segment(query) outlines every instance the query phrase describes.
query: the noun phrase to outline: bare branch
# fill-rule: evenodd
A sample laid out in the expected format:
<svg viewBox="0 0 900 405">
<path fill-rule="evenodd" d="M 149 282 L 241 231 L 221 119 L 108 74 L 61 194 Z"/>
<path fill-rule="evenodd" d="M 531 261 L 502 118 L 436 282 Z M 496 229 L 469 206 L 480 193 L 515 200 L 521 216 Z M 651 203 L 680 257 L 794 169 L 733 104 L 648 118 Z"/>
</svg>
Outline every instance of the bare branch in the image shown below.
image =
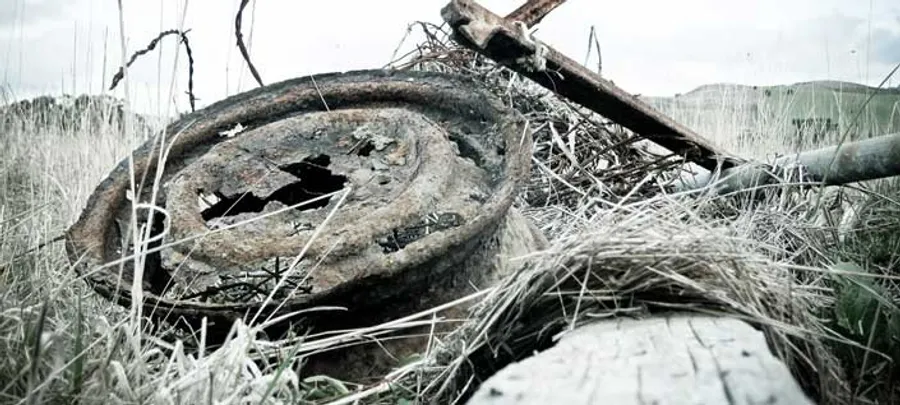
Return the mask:
<svg viewBox="0 0 900 405">
<path fill-rule="evenodd" d="M 237 45 L 243 57 L 246 62 L 253 77 L 260 86 L 264 86 L 263 82 L 257 70 L 251 61 L 248 51 L 243 40 L 242 27 L 242 20 L 243 12 L 250 0 L 242 0 L 235 19 L 235 33 L 237 41 Z"/>
<path fill-rule="evenodd" d="M 180 42 L 184 45 L 189 64 L 188 69 L 189 76 L 188 79 L 188 93 L 192 113 L 195 109 L 195 104 L 196 98 L 193 92 L 193 84 L 194 62 L 191 48 L 188 40 L 187 33 L 191 30 L 181 31 L 173 29 L 161 32 L 143 49 L 136 51 L 130 58 L 125 67 L 121 67 L 113 77 L 109 90 L 115 89 L 120 81 L 124 78 L 125 69 L 129 67 L 136 61 L 138 57 L 142 56 L 155 49 L 158 43 L 165 37 L 170 35 L 174 35 L 180 37 Z"/>
</svg>

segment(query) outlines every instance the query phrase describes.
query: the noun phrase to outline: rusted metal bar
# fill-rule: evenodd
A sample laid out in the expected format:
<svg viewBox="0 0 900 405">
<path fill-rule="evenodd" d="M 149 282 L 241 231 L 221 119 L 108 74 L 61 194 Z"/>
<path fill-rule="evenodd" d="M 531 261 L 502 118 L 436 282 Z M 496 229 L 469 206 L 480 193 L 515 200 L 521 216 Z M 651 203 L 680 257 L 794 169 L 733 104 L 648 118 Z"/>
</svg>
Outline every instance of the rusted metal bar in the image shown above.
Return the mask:
<svg viewBox="0 0 900 405">
<path fill-rule="evenodd" d="M 741 160 L 719 148 L 684 126 L 655 110 L 650 106 L 554 49 L 532 38 L 521 22 L 508 21 L 471 0 L 452 0 L 442 11 L 442 17 L 453 28 L 455 41 L 504 65 L 543 86 L 613 121 L 709 170 L 713 170 L 720 165 L 726 169 L 741 164 Z"/>
<path fill-rule="evenodd" d="M 529 27 L 533 27 L 539 23 L 553 10 L 567 0 L 530 0 L 505 17 L 506 20 L 510 22 L 518 21 L 523 23 Z"/>
<path fill-rule="evenodd" d="M 696 173 L 683 175 L 675 185 L 675 191 L 685 191 L 702 188 L 713 183 L 717 193 L 722 194 L 758 187 L 762 185 L 776 183 L 787 177 L 790 170 L 800 170 L 803 177 L 794 176 L 789 180 L 816 185 L 839 185 L 900 175 L 900 133 L 895 133 L 865 140 L 783 156 L 770 165 L 758 164 L 748 164 L 720 172 L 703 171 Z"/>
</svg>

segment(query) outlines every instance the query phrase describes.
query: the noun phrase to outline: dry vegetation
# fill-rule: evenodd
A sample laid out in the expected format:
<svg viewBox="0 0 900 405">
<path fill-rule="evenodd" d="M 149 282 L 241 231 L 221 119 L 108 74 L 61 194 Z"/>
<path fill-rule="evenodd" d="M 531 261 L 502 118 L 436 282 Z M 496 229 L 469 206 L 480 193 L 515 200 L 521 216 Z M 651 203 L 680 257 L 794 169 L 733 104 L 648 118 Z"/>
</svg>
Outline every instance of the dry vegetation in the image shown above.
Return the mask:
<svg viewBox="0 0 900 405">
<path fill-rule="evenodd" d="M 634 316 L 675 309 L 725 313 L 745 319 L 765 330 L 774 352 L 787 363 L 804 388 L 822 404 L 896 402 L 896 360 L 900 360 L 897 266 L 898 189 L 889 181 L 854 186 L 853 192 L 826 191 L 828 204 L 816 210 L 819 191 L 784 187 L 763 191 L 763 198 L 719 197 L 708 194 L 672 195 L 663 190 L 676 159 L 648 152 L 631 133 L 562 101 L 503 69 L 452 46 L 436 26 L 416 25 L 429 33 L 415 52 L 392 64 L 398 68 L 452 72 L 474 76 L 530 119 L 536 143 L 532 178 L 519 203 L 552 240 L 552 248 L 528 257 L 511 258 L 522 265 L 519 271 L 496 287 L 466 298 L 478 303 L 467 321 L 450 335 L 435 336 L 428 351 L 400 366 L 379 385 L 359 386 L 322 376 L 302 377 L 302 357 L 337 345 L 359 343 L 364 335 L 385 337 L 417 322 L 432 321 L 431 311 L 363 331 L 271 341 L 260 338 L 254 325 L 236 324 L 225 346 L 209 351 L 203 340 L 173 341 L 163 332 L 149 333 L 135 313 L 100 299 L 71 271 L 61 244 L 51 242 L 76 219 L 88 195 L 109 170 L 147 137 L 142 124 L 112 110 L 99 108 L 93 125 L 49 125 L 25 112 L 6 113 L 0 135 L 0 403 L 158 403 L 162 404 L 315 403 L 411 403 L 416 399 L 446 403 L 470 392 L 492 370 L 548 344 L 552 335 L 593 318 L 613 315 Z M 733 144 L 728 131 L 708 133 L 737 152 L 759 156 L 751 144 Z M 759 123 L 755 140 L 790 136 Z M 731 119 L 732 115 L 704 116 L 705 122 Z M 675 116 L 691 127 L 692 116 Z"/>
</svg>

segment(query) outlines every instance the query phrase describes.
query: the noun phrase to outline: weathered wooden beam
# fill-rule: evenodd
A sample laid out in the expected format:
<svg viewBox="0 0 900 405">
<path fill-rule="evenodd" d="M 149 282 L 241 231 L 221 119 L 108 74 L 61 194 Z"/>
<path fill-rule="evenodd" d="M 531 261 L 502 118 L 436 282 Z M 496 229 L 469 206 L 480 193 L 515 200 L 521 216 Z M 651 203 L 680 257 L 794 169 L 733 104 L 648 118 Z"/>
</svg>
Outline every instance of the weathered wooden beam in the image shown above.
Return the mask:
<svg viewBox="0 0 900 405">
<path fill-rule="evenodd" d="M 513 22 L 518 21 L 523 23 L 529 27 L 533 27 L 539 23 L 552 11 L 567 0 L 530 0 L 505 17 L 506 21 Z"/>
<path fill-rule="evenodd" d="M 839 185 L 896 176 L 900 175 L 900 133 L 896 133 L 849 143 L 783 156 L 770 165 L 760 164 L 747 164 L 720 172 L 703 170 L 696 173 L 684 173 L 675 185 L 675 191 L 686 191 L 700 188 L 713 184 L 717 193 L 724 194 L 779 182 L 786 175 L 788 170 L 802 170 L 803 177 L 793 176 L 789 177 L 792 182 L 802 181 L 811 185 Z"/>
<path fill-rule="evenodd" d="M 563 336 L 555 346 L 520 362 L 508 366 L 484 382 L 469 401 L 467 405 L 619 404 L 623 405 L 664 404 L 812 404 L 783 363 L 772 355 L 762 332 L 739 320 L 698 314 L 675 314 L 640 320 L 621 318 L 600 321 L 579 327 Z"/>
<path fill-rule="evenodd" d="M 491 12 L 472 0 L 452 0 L 442 11 L 442 17 L 453 29 L 455 41 L 504 65 L 543 86 L 633 131 L 641 136 L 685 157 L 703 167 L 712 170 L 719 166 L 729 168 L 738 165 L 741 161 L 665 115 L 554 49 L 532 38 L 522 23 L 507 20 Z"/>
</svg>

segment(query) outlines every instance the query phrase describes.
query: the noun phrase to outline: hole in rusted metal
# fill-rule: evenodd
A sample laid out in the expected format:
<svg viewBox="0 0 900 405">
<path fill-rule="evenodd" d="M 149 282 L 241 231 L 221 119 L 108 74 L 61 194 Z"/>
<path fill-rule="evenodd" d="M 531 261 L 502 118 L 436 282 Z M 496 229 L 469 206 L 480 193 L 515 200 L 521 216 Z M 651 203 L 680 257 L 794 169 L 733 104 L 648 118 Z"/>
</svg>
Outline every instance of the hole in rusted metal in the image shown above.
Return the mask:
<svg viewBox="0 0 900 405">
<path fill-rule="evenodd" d="M 375 150 L 376 146 L 370 141 L 366 141 L 358 150 L 357 153 L 359 156 L 368 157 L 371 153 L 371 152 Z"/>
<path fill-rule="evenodd" d="M 482 156 L 478 149 L 471 144 L 468 140 L 463 137 L 459 136 L 450 136 L 450 140 L 456 144 L 459 152 L 459 156 L 470 160 L 474 162 L 477 166 L 481 167 L 483 164 Z"/>
<path fill-rule="evenodd" d="M 280 166 L 279 169 L 298 177 L 299 181 L 288 184 L 272 193 L 268 198 L 263 199 L 250 193 L 232 196 L 225 196 L 218 192 L 214 193 L 220 200 L 202 212 L 201 216 L 205 220 L 243 213 L 260 213 L 269 202 L 278 201 L 287 205 L 295 205 L 314 198 L 337 191 L 343 188 L 347 180 L 346 176 L 334 174 L 327 167 L 332 162 L 328 154 L 304 158 L 301 162 Z M 302 211 L 317 209 L 327 206 L 331 199 L 324 199 L 306 204 L 297 208 Z"/>
<path fill-rule="evenodd" d="M 155 214 L 150 225 L 150 230 L 149 239 L 153 241 L 146 244 L 146 248 L 152 252 L 144 254 L 144 276 L 143 281 L 145 286 L 154 294 L 163 294 L 171 286 L 172 280 L 170 272 L 161 266 L 161 255 L 159 251 L 153 251 L 162 244 L 162 240 L 158 238 L 166 228 L 164 217 L 159 214 Z M 127 221 L 117 221 L 117 226 L 113 228 L 117 237 L 125 247 L 128 254 L 134 254 L 134 246 L 131 241 L 133 231 L 130 227 Z M 149 223 L 146 214 L 140 213 L 138 219 L 139 232 L 143 235 L 144 227 Z M 117 253 L 122 254 L 121 249 L 117 249 Z"/>
<path fill-rule="evenodd" d="M 145 262 L 144 266 L 147 273 L 147 280 L 150 285 L 150 291 L 155 294 L 163 294 L 170 285 L 172 281 L 171 274 L 165 269 L 161 267 L 161 254 L 157 251 L 145 255 Z M 154 239 L 164 231 L 165 227 L 164 220 L 161 215 L 154 215 L 151 227 L 151 233 L 150 238 Z M 148 244 L 148 249 L 154 249 L 158 247 L 162 244 L 161 239 Z"/>
<path fill-rule="evenodd" d="M 319 156 L 305 158 L 301 162 L 278 167 L 280 169 L 301 179 L 299 186 L 295 189 L 291 187 L 282 188 L 273 194 L 273 198 L 286 204 L 291 205 L 299 203 L 318 196 L 338 191 L 343 188 L 347 180 L 346 176 L 335 174 L 327 168 L 331 161 L 329 155 L 317 155 Z M 318 206 L 323 207 L 327 205 L 327 199 Z"/>
</svg>

